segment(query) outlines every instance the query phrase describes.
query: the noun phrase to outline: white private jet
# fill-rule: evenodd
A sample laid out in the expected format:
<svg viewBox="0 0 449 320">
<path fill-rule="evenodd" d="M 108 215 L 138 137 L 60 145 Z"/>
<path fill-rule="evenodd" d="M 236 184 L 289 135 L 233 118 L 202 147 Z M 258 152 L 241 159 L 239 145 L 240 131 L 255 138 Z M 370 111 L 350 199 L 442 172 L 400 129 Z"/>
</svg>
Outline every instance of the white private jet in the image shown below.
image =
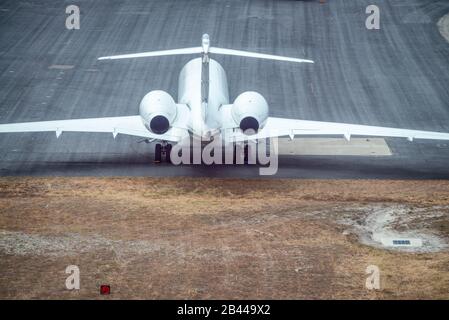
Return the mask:
<svg viewBox="0 0 449 320">
<path fill-rule="evenodd" d="M 99 57 L 99 60 L 121 59 L 190 54 L 201 54 L 201 57 L 189 61 L 182 69 L 179 76 L 178 103 L 166 92 L 158 90 L 152 91 L 145 95 L 140 103 L 139 115 L 132 116 L 65 120 L 4 124 L 0 124 L 0 133 L 23 132 L 42 132 L 55 131 L 57 138 L 64 132 L 95 132 L 112 133 L 114 138 L 119 134 L 123 134 L 141 137 L 148 142 L 156 141 L 155 152 L 155 161 L 160 162 L 164 154 L 170 162 L 171 143 L 180 143 L 185 138 L 193 137 L 208 141 L 211 136 L 219 135 L 225 142 L 240 143 L 244 141 L 262 139 L 273 137 L 289 137 L 293 139 L 298 136 L 340 136 L 350 140 L 351 136 L 380 137 L 403 137 L 409 140 L 422 139 L 449 140 L 449 133 L 423 131 L 340 123 L 277 118 L 268 116 L 269 107 L 263 96 L 256 92 L 243 92 L 230 104 L 226 74 L 222 66 L 216 61 L 210 58 L 210 54 L 228 55 L 304 63 L 315 63 L 309 60 L 220 48 L 210 46 L 209 36 L 205 33 L 202 37 L 202 45 L 197 47 Z M 248 132 L 253 133 L 248 138 Z"/>
</svg>

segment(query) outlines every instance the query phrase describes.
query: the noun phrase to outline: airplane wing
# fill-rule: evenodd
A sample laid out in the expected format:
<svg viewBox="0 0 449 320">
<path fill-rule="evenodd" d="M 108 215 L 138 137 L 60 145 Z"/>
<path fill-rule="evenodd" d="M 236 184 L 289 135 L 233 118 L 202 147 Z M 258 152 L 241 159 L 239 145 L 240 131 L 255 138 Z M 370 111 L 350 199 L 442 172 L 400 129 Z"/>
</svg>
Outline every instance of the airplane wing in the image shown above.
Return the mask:
<svg viewBox="0 0 449 320">
<path fill-rule="evenodd" d="M 119 134 L 123 134 L 153 139 L 177 142 L 181 140 L 188 134 L 187 130 L 180 128 L 172 128 L 164 134 L 160 135 L 150 132 L 143 124 L 141 116 L 135 116 L 113 117 L 63 120 L 4 124 L 0 124 L 0 133 L 36 132 L 50 132 L 54 131 L 57 138 L 64 132 L 84 132 L 111 133 L 114 138 Z"/>
<path fill-rule="evenodd" d="M 254 135 L 246 136 L 240 131 L 234 132 L 228 139 L 235 141 L 244 141 L 249 139 L 253 140 L 274 137 L 280 137 L 284 136 L 292 139 L 296 136 L 341 136 L 345 138 L 349 141 L 351 136 L 374 137 L 399 137 L 406 138 L 410 141 L 416 139 L 449 140 L 449 133 L 402 129 L 385 127 L 371 126 L 341 123 L 327 122 L 300 120 L 280 118 L 269 117 L 264 128 Z"/>
</svg>

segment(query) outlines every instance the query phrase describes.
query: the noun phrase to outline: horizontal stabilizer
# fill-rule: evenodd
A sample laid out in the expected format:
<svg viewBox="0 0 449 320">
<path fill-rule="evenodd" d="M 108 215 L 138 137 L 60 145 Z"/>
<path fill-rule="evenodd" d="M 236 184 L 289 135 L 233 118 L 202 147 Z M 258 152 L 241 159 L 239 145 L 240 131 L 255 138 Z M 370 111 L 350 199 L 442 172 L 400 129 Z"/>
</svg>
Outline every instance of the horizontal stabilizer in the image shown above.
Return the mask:
<svg viewBox="0 0 449 320">
<path fill-rule="evenodd" d="M 106 56 L 98 58 L 98 60 L 107 60 L 124 59 L 133 58 L 152 57 L 161 56 L 176 55 L 193 54 L 202 53 L 203 51 L 202 47 L 193 47 L 191 48 L 187 48 L 167 50 L 155 51 L 143 52 L 139 53 L 127 54 L 110 56 Z"/>
<path fill-rule="evenodd" d="M 281 61 L 285 61 L 303 63 L 314 63 L 314 61 L 310 60 L 281 56 L 266 54 L 252 52 L 237 50 L 221 48 L 214 47 L 210 47 L 209 52 L 216 54 L 231 55 L 235 56 L 250 57 L 254 58 L 274 60 Z"/>
</svg>

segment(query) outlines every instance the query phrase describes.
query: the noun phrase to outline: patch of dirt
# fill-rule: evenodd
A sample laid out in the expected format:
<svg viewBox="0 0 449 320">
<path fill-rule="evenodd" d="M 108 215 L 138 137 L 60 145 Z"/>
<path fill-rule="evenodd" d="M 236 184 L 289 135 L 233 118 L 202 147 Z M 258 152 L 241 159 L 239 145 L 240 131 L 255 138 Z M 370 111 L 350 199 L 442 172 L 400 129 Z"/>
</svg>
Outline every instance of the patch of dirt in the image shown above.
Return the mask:
<svg viewBox="0 0 449 320">
<path fill-rule="evenodd" d="M 302 299 L 338 298 L 361 299 L 449 299 L 449 255 L 448 251 L 418 253 L 387 250 L 362 244 L 356 226 L 363 226 L 371 213 L 380 208 L 392 209 L 396 218 L 391 227 L 398 232 L 415 231 L 436 236 L 443 242 L 449 238 L 447 223 L 449 203 L 449 181 L 305 180 L 238 180 L 175 178 L 0 178 L 0 298 L 101 299 L 127 298 L 136 299 Z M 65 287 L 67 265 L 76 265 L 80 267 L 81 287 L 80 291 L 68 291 Z M 366 290 L 367 265 L 378 265 L 381 273 L 381 290 Z M 99 284 L 111 284 L 112 294 L 107 297 L 99 295 Z"/>
<path fill-rule="evenodd" d="M 447 243 L 447 232 L 442 228 L 436 231 L 432 226 L 438 221 L 445 221 L 449 220 L 449 206 L 437 206 L 419 207 L 407 205 L 393 204 L 370 204 L 351 208 L 346 207 L 345 210 L 350 210 L 340 222 L 352 228 L 358 236 L 361 243 L 384 249 L 404 251 L 407 252 L 435 252 L 447 250 L 449 247 Z M 406 239 L 411 242 L 418 241 L 421 245 L 401 246 L 392 246 L 391 243 L 393 239 Z"/>
</svg>

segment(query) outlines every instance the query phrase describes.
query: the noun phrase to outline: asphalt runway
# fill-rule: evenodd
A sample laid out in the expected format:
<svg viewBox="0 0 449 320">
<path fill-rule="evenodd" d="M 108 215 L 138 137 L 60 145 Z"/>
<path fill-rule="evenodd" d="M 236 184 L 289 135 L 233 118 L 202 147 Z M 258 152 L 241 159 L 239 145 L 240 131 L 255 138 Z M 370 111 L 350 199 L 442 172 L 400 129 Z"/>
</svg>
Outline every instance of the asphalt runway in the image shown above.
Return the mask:
<svg viewBox="0 0 449 320">
<path fill-rule="evenodd" d="M 367 30 L 365 9 L 373 0 L 329 0 L 323 5 L 317 1 L 245 0 L 181 0 L 75 1 L 81 10 L 81 30 L 66 30 L 65 25 L 67 1 L 10 1 L 0 1 L 0 123 L 132 115 L 137 114 L 139 101 L 149 90 L 164 89 L 176 98 L 178 73 L 191 56 L 184 56 L 111 61 L 96 61 L 97 57 L 106 55 L 197 46 L 203 33 L 210 34 L 212 45 L 222 47 L 314 59 L 315 65 L 295 64 L 236 57 L 215 57 L 227 71 L 231 100 L 243 91 L 252 90 L 260 92 L 268 101 L 272 116 L 449 132 L 449 45 L 438 31 L 437 21 L 449 11 L 449 1 L 415 0 L 375 1 L 381 11 L 381 30 Z M 133 137 L 119 135 L 115 140 L 108 134 L 63 133 L 58 140 L 53 133 L 0 134 L 0 175 L 97 176 L 180 176 L 258 177 L 259 170 L 256 166 L 156 165 L 152 163 L 153 148 Z M 356 156 L 285 156 L 280 158 L 280 169 L 275 177 L 299 178 L 449 179 L 449 142 L 433 141 L 416 141 L 411 143 L 404 139 L 386 139 L 393 156 L 362 157 Z"/>
</svg>

